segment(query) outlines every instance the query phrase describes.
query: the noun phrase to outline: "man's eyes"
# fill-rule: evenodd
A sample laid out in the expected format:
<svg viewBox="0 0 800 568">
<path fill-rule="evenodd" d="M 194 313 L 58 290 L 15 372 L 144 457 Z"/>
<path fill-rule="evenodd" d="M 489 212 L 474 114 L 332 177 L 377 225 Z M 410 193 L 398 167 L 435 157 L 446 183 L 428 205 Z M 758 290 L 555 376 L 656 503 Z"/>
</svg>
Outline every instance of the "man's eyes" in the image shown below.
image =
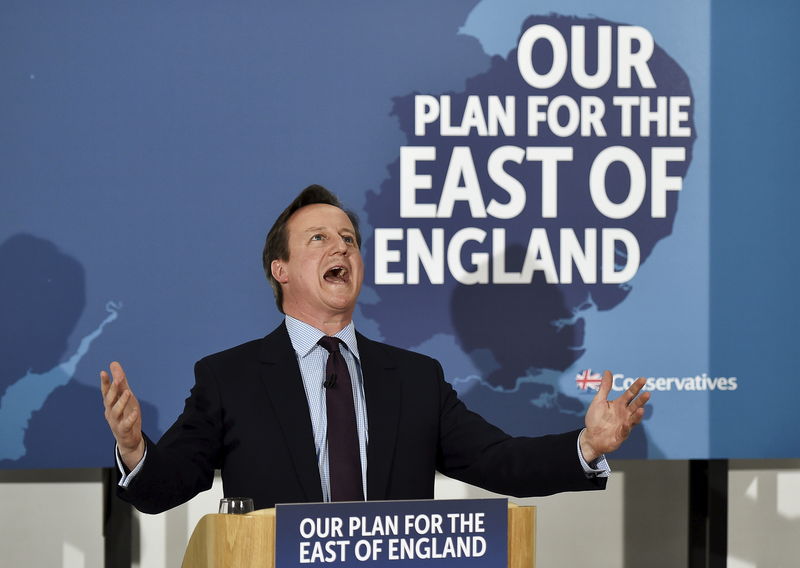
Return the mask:
<svg viewBox="0 0 800 568">
<path fill-rule="evenodd" d="M 355 244 L 356 240 L 354 236 L 348 235 L 342 235 L 342 239 L 345 243 L 350 244 Z M 327 238 L 326 234 L 318 233 L 313 235 L 312 235 L 310 240 L 315 241 L 321 241 Z"/>
</svg>

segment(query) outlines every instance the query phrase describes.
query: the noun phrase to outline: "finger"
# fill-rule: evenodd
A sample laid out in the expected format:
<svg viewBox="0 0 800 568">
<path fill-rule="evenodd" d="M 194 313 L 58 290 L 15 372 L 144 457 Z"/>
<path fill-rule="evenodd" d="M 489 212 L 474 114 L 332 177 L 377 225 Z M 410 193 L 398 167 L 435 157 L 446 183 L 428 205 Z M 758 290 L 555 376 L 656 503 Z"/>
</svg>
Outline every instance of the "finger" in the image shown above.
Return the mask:
<svg viewBox="0 0 800 568">
<path fill-rule="evenodd" d="M 631 402 L 642 389 L 646 383 L 646 379 L 640 377 L 626 390 L 620 398 L 623 400 L 626 405 L 629 405 Z"/>
<path fill-rule="evenodd" d="M 599 389 L 594 398 L 595 400 L 599 400 L 606 401 L 612 386 L 612 375 L 610 371 L 606 370 L 603 374 Z"/>
<path fill-rule="evenodd" d="M 138 409 L 134 406 L 122 420 L 121 425 L 124 430 L 131 430 L 135 423 L 138 416 Z"/>
<path fill-rule="evenodd" d="M 114 400 L 114 402 L 107 407 L 106 415 L 107 419 L 112 425 L 112 427 L 120 422 L 121 416 L 126 400 L 125 392 L 124 392 Z"/>
<path fill-rule="evenodd" d="M 128 404 L 132 397 L 132 394 L 130 390 L 125 390 L 120 396 L 111 409 L 111 415 L 117 423 L 121 422 L 125 414 L 125 410 Z"/>
<path fill-rule="evenodd" d="M 628 404 L 628 408 L 633 412 L 635 412 L 643 407 L 649 400 L 651 396 L 651 392 L 644 392 L 634 399 Z"/>
<path fill-rule="evenodd" d="M 640 407 L 637 411 L 632 414 L 630 422 L 631 428 L 636 425 L 640 424 L 643 419 L 644 415 L 644 409 Z"/>
<path fill-rule="evenodd" d="M 114 379 L 114 384 L 119 383 L 121 386 L 128 387 L 126 375 L 120 363 L 115 361 L 110 364 L 110 369 Z"/>
<path fill-rule="evenodd" d="M 108 388 L 104 397 L 104 405 L 107 411 L 111 409 L 117 400 L 119 396 L 119 385 L 115 382 L 111 382 Z"/>
<path fill-rule="evenodd" d="M 100 371 L 101 388 L 101 392 L 104 399 L 110 389 L 111 383 L 110 377 L 106 371 Z"/>
</svg>

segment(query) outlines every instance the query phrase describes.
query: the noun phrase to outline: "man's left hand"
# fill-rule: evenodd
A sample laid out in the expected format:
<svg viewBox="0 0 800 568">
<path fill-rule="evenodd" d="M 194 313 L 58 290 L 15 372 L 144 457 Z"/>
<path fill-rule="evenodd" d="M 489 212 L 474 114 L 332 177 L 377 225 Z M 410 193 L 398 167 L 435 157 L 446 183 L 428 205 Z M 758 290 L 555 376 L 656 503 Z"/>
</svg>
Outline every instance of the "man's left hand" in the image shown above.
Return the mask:
<svg viewBox="0 0 800 568">
<path fill-rule="evenodd" d="M 603 373 L 603 377 L 598 391 L 591 403 L 585 417 L 586 430 L 582 434 L 580 441 L 580 447 L 584 458 L 587 462 L 591 462 L 604 454 L 612 452 L 618 448 L 626 440 L 634 426 L 642 421 L 644 414 L 644 406 L 650 398 L 650 392 L 640 393 L 646 382 L 645 378 L 639 378 L 619 397 L 611 402 L 607 399 L 612 386 L 612 374 L 608 370 Z"/>
</svg>

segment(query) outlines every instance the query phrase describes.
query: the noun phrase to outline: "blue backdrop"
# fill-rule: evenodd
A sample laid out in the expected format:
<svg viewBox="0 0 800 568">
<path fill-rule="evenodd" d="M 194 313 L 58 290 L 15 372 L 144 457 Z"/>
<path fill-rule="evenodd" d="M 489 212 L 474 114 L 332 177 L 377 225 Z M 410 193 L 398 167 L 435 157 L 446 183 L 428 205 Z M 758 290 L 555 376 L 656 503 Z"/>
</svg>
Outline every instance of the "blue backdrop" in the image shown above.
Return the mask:
<svg viewBox="0 0 800 568">
<path fill-rule="evenodd" d="M 796 364 L 791 326 L 799 310 L 788 287 L 799 271 L 792 230 L 798 113 L 791 97 L 797 85 L 789 23 L 799 8 L 776 1 L 757 18 L 732 3 L 547 1 L 436 2 L 157 3 L 7 3 L 0 7 L 0 64 L 4 88 L 0 92 L 0 346 L 0 468 L 109 466 L 113 441 L 103 421 L 97 374 L 110 360 L 121 360 L 143 407 L 145 430 L 156 438 L 176 418 L 192 382 L 191 363 L 209 353 L 264 335 L 280 321 L 259 262 L 265 233 L 275 217 L 302 187 L 318 182 L 335 191 L 362 218 L 367 279 L 355 322 L 363 334 L 438 357 L 467 404 L 513 434 L 537 434 L 579 427 L 598 371 L 613 369 L 620 390 L 628 377 L 647 376 L 654 396 L 652 410 L 620 454 L 621 458 L 800 457 L 797 437 L 786 437 L 799 397 L 787 379 Z M 517 48 L 520 34 L 534 28 L 548 35 L 526 53 L 539 75 L 559 67 L 559 36 L 569 63 L 549 85 L 531 85 Z M 585 32 L 586 74 L 600 76 L 606 46 L 610 77 L 596 86 L 574 76 L 577 28 Z M 605 109 L 593 129 L 569 131 L 569 100 Z M 479 131 L 492 97 L 516 109 L 497 133 Z M 529 96 L 562 101 L 563 108 L 531 130 Z M 604 192 L 590 190 L 593 168 L 608 155 Z M 446 128 L 443 101 L 451 102 L 451 125 L 474 122 L 464 135 Z M 568 150 L 547 174 L 544 154 Z M 649 133 L 640 129 L 642 106 L 650 105 Z M 629 85 L 620 74 L 638 56 Z M 643 180 L 641 203 L 631 187 Z"/>
</svg>

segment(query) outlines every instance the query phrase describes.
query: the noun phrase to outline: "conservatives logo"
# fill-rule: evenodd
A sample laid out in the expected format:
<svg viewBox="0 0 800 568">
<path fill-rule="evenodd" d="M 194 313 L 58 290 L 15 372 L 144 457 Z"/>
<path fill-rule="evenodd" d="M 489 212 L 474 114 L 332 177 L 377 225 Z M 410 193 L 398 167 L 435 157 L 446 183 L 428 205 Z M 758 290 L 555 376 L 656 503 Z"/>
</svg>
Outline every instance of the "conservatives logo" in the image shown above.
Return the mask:
<svg viewBox="0 0 800 568">
<path fill-rule="evenodd" d="M 695 376 L 677 377 L 647 377 L 643 391 L 735 391 L 738 387 L 738 377 L 710 377 L 706 372 Z M 598 391 L 602 377 L 600 373 L 592 373 L 591 369 L 587 369 L 576 375 L 576 384 L 578 389 L 584 391 L 589 389 Z M 623 391 L 629 388 L 637 378 L 627 377 L 623 374 L 614 374 L 612 386 L 613 391 Z"/>
</svg>

